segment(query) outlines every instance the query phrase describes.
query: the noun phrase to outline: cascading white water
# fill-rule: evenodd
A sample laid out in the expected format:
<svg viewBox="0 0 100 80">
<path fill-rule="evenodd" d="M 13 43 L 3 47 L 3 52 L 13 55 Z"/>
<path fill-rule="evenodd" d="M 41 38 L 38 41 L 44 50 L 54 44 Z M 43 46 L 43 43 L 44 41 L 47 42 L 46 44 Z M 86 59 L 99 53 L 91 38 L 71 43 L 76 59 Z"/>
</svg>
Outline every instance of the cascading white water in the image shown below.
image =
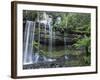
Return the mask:
<svg viewBox="0 0 100 80">
<path fill-rule="evenodd" d="M 49 44 L 48 48 L 50 56 L 52 56 L 52 28 L 50 18 L 48 21 L 49 33 Z"/>
<path fill-rule="evenodd" d="M 65 55 L 66 55 L 67 51 L 66 50 L 67 46 L 66 41 L 66 35 L 64 35 L 64 43 Z M 65 59 L 68 59 L 68 57 L 69 56 L 65 56 Z"/>
<path fill-rule="evenodd" d="M 31 21 L 26 21 L 26 23 L 24 35 L 24 41 L 23 45 L 24 43 L 23 49 L 24 47 L 23 52 L 24 53 L 23 56 L 24 54 L 23 59 L 24 61 L 23 62 L 24 66 L 26 64 L 32 64 L 33 60 L 32 62 L 33 49 L 33 47 L 32 43 L 34 39 L 35 23 Z"/>
<path fill-rule="evenodd" d="M 44 25 L 44 33 L 45 39 L 44 43 L 46 43 L 46 37 L 47 33 L 46 35 L 47 32 L 46 27 L 48 26 Z"/>
<path fill-rule="evenodd" d="M 66 36 L 64 34 L 64 42 L 65 54 L 66 52 Z"/>
<path fill-rule="evenodd" d="M 54 29 L 53 34 L 53 47 L 54 45 L 53 49 L 56 50 L 56 31 Z M 57 61 L 55 60 L 57 59 L 53 60 L 53 61 Z"/>
<path fill-rule="evenodd" d="M 43 14 L 44 19 L 42 20 L 39 19 L 40 14 L 38 13 L 36 14 L 38 14 L 37 18 L 38 26 L 38 45 L 37 52 L 34 52 L 33 59 L 33 63 L 35 63 L 42 62 L 38 59 L 42 58 L 43 60 L 41 61 L 46 61 L 47 60 L 45 56 L 40 56 L 40 42 L 41 38 L 40 40 L 41 34 L 40 32 L 42 31 L 40 31 L 41 27 L 40 23 L 41 24 L 44 24 L 45 29 L 43 30 L 45 30 L 45 34 L 43 35 L 46 35 L 46 27 L 47 21 L 46 20 L 47 16 L 45 12 Z M 47 41 L 45 40 L 44 40 L 45 42 Z M 34 50 L 34 49 L 33 48 L 33 50 Z"/>
<path fill-rule="evenodd" d="M 35 58 L 34 63 L 37 63 L 39 59 L 40 47 L 40 24 L 39 22 L 38 29 L 38 52 L 34 54 L 36 55 L 34 56 Z"/>
<path fill-rule="evenodd" d="M 33 43 L 35 40 L 35 34 L 36 26 L 35 25 L 36 23 L 32 21 L 26 21 L 25 29 L 24 34 L 23 49 L 23 63 L 24 65 L 36 63 L 40 62 L 40 59 L 42 59 L 42 61 L 56 61 L 50 58 L 46 58 L 45 56 L 40 56 L 40 42 L 41 38 L 40 40 L 41 35 L 40 31 L 41 33 L 40 29 L 41 25 L 39 24 L 43 24 L 41 23 L 43 22 L 44 26 L 44 30 L 45 34 L 44 34 L 46 37 L 47 33 L 47 25 L 49 29 L 48 31 L 49 33 L 48 51 L 51 57 L 52 55 L 52 39 L 53 39 L 52 35 L 53 31 L 52 33 L 52 28 L 51 21 L 52 23 L 52 18 L 46 17 L 46 15 L 44 15 L 46 19 L 44 24 L 44 21 L 43 21 L 39 21 L 38 19 L 38 24 L 39 22 L 38 27 L 38 46 L 37 51 L 35 51 Z M 46 40 L 45 38 L 44 43 L 46 46 Z"/>
</svg>

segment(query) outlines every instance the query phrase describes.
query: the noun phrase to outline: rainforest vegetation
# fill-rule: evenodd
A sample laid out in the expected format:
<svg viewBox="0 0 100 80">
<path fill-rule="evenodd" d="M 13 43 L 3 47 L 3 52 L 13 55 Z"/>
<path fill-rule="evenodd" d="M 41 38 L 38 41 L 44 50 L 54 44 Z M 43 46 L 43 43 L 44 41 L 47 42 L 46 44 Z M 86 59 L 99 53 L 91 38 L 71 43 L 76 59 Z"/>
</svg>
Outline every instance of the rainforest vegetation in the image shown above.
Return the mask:
<svg viewBox="0 0 100 80">
<path fill-rule="evenodd" d="M 52 59 L 52 63 L 51 61 L 49 66 L 49 62 L 48 64 L 44 64 L 44 66 L 42 65 L 38 66 L 39 68 L 42 67 L 65 67 L 82 66 L 89 66 L 91 63 L 91 15 L 88 13 L 84 13 L 66 12 L 62 12 L 38 11 L 24 10 L 23 13 L 23 32 L 25 32 L 25 30 L 26 20 L 35 22 L 34 40 L 32 42 L 33 50 L 33 54 L 38 53 L 39 53 L 38 55 L 42 56 L 39 58 L 38 62 L 43 60 L 44 61 L 42 57 L 44 56 L 49 59 Z"/>
</svg>

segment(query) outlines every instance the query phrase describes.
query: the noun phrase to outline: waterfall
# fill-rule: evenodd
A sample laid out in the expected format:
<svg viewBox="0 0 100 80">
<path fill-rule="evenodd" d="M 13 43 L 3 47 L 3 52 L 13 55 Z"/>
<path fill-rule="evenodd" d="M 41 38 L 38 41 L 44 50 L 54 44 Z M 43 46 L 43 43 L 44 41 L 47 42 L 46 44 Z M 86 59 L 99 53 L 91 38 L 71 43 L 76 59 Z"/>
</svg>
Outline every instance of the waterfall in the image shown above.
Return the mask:
<svg viewBox="0 0 100 80">
<path fill-rule="evenodd" d="M 66 35 L 64 35 L 64 48 L 65 48 L 65 50 L 66 50 Z M 66 51 L 65 52 L 66 52 Z"/>
<path fill-rule="evenodd" d="M 24 35 L 23 48 L 23 54 L 24 52 L 23 56 L 24 54 L 23 58 L 24 62 L 23 60 L 24 63 L 22 64 L 32 64 L 33 60 L 32 62 L 33 49 L 32 41 L 33 43 L 34 39 L 35 25 L 35 23 L 31 21 L 26 21 L 26 23 Z"/>
<path fill-rule="evenodd" d="M 66 35 L 64 35 L 64 44 L 65 54 L 65 58 L 67 61 L 68 57 L 66 54 L 68 52 L 66 50 L 67 46 L 66 41 Z"/>
<path fill-rule="evenodd" d="M 56 48 L 56 32 L 54 28 L 53 35 L 53 44 L 55 50 Z"/>
<path fill-rule="evenodd" d="M 41 33 L 39 32 L 41 32 L 40 28 L 41 30 L 41 25 L 40 25 L 42 21 L 39 21 L 38 28 L 38 48 L 36 52 L 34 52 L 33 59 L 33 63 L 36 63 L 43 62 L 47 60 L 45 56 L 40 55 L 40 43 L 41 39 L 40 36 L 41 38 Z M 46 33 L 46 25 L 44 23 L 45 27 L 45 33 L 44 36 Z M 45 39 L 44 42 L 46 41 Z M 33 48 L 33 50 L 34 50 L 34 49 Z M 41 60 L 42 58 L 42 61 Z"/>
<path fill-rule="evenodd" d="M 49 19 L 48 21 L 49 33 L 49 47 L 48 48 L 50 56 L 52 56 L 52 30 L 51 21 Z"/>
<path fill-rule="evenodd" d="M 39 60 L 40 55 L 39 57 L 40 49 L 40 24 L 39 22 L 38 29 L 38 50 L 35 54 L 34 56 L 35 60 L 32 62 L 37 63 Z"/>
<path fill-rule="evenodd" d="M 48 33 L 49 31 L 49 37 L 48 48 L 48 52 L 52 58 L 52 44 L 53 40 L 52 42 L 53 36 L 52 38 L 53 31 L 52 33 L 52 28 L 51 21 L 52 23 L 52 18 L 48 17 L 47 18 L 45 13 L 44 15 L 46 19 L 42 21 L 43 20 L 39 20 L 39 12 L 38 15 L 38 19 L 37 20 L 39 24 L 38 25 L 38 27 L 35 26 L 36 22 L 30 21 L 26 21 L 25 30 L 23 36 L 24 36 L 23 43 L 23 65 L 32 64 L 40 62 L 49 61 L 56 61 L 51 58 L 48 58 L 42 55 L 40 55 L 40 47 L 41 43 L 40 45 L 41 37 L 41 28 L 42 26 L 40 24 L 44 24 L 44 36 L 45 38 L 44 43 L 46 46 L 46 40 L 47 30 L 47 26 L 49 28 Z M 33 42 L 35 41 L 35 35 L 36 37 L 35 33 L 37 27 L 38 31 L 38 43 L 37 41 L 38 45 L 38 46 L 36 50 L 35 46 L 33 46 Z"/>
<path fill-rule="evenodd" d="M 46 46 L 46 34 L 47 36 L 46 31 L 47 33 L 46 27 L 48 26 L 44 25 L 45 29 L 44 27 L 44 39 L 45 37 L 44 43 Z"/>
</svg>

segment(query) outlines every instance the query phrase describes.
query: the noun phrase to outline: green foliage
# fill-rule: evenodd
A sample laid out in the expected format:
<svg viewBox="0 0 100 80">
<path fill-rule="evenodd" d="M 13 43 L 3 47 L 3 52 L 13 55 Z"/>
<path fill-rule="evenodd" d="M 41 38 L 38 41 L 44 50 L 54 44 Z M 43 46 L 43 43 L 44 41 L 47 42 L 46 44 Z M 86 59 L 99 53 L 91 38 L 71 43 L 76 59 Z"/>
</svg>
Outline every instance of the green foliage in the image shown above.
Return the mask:
<svg viewBox="0 0 100 80">
<path fill-rule="evenodd" d="M 90 17 L 91 19 L 90 14 L 86 13 L 69 13 L 72 14 L 68 20 L 69 22 L 68 23 L 68 27 L 72 29 L 70 30 L 74 30 L 85 31 L 90 31 L 90 19 L 91 21 Z"/>
<path fill-rule="evenodd" d="M 82 46 L 87 47 L 90 45 L 90 37 L 87 37 L 85 34 L 84 38 L 78 40 L 74 45 L 74 46 L 78 48 Z"/>
<path fill-rule="evenodd" d="M 65 29 L 67 29 L 67 25 L 69 16 L 71 14 L 67 13 L 59 13 L 58 12 L 59 16 L 57 16 L 61 18 L 61 20 L 59 24 L 57 20 L 54 21 L 53 27 L 53 31 L 55 31 L 55 28 L 59 30 L 61 32 L 65 33 L 66 32 Z"/>
<path fill-rule="evenodd" d="M 33 43 L 32 43 L 34 52 L 38 51 L 39 54 L 42 55 L 53 58 L 59 58 L 64 55 L 69 55 L 67 56 L 72 57 L 70 61 L 66 60 L 66 65 L 69 66 L 67 65 L 76 66 L 80 66 L 85 64 L 86 65 L 90 65 L 90 61 L 91 61 L 90 59 L 91 57 L 89 53 L 90 53 L 89 49 L 91 40 L 90 37 L 90 35 L 83 34 L 70 33 L 76 35 L 74 36 L 76 37 L 72 37 L 73 42 L 75 42 L 71 48 L 70 49 L 66 48 L 64 47 L 66 46 L 62 46 L 65 48 L 61 49 L 57 48 L 60 46 L 55 46 L 54 50 L 52 50 L 52 56 L 48 50 L 48 46 L 50 45 L 41 44 L 39 40 L 37 41 L 33 41 Z M 53 32 L 54 31 L 56 36 L 55 37 L 55 38 L 60 40 L 61 38 L 62 40 L 64 36 L 64 41 L 68 36 L 69 38 L 68 34 L 72 31 L 80 33 L 90 33 L 91 27 L 90 28 L 91 20 L 90 22 L 91 18 L 90 20 L 91 17 L 89 13 L 77 13 L 65 12 L 67 13 L 61 12 L 45 12 L 47 15 L 53 19 L 52 24 L 51 24 L 53 28 Z M 28 20 L 35 21 L 37 19 L 37 15 L 39 15 L 39 20 L 44 20 L 45 17 L 44 16 L 42 11 L 36 11 L 24 10 L 23 13 L 23 19 Z M 38 35 L 44 32 L 44 27 L 43 29 L 39 29 L 37 25 L 36 27 L 35 31 L 35 35 L 38 37 L 41 37 Z M 47 40 L 48 40 L 50 35 L 48 34 L 47 33 L 50 33 L 46 31 L 46 33 L 47 34 L 42 35 L 40 36 L 46 39 Z M 89 54 L 89 56 L 87 56 L 84 54 L 82 54 L 82 51 L 78 48 L 82 48 L 80 47 L 84 47 L 84 48 L 86 52 L 86 54 Z M 58 18 L 56 17 L 60 17 L 61 19 L 60 23 L 58 24 L 56 19 Z M 74 57 L 75 59 L 75 60 L 73 59 Z M 79 49 L 74 49 L 77 48 Z"/>
<path fill-rule="evenodd" d="M 77 31 L 81 31 L 90 32 L 90 28 L 91 24 L 90 26 L 91 20 L 90 22 L 91 18 L 90 20 L 91 17 L 89 13 L 79 13 L 65 12 L 67 13 L 61 12 L 46 12 L 47 15 L 51 16 L 53 21 L 52 20 L 53 25 L 52 23 L 53 29 L 54 32 L 56 28 L 57 29 L 58 27 L 58 31 L 59 29 L 62 33 L 63 32 L 65 31 L 66 33 L 65 29 L 70 30 L 68 31 L 72 30 Z M 43 15 L 44 17 L 43 13 L 45 12 L 39 11 L 34 11 L 28 10 L 24 10 L 23 13 L 23 19 L 28 20 L 32 20 L 33 21 L 37 19 L 37 15 L 39 14 L 39 18 L 42 19 L 44 19 Z M 57 17 L 60 17 L 61 19 L 61 21 L 58 25 L 57 21 Z"/>
<path fill-rule="evenodd" d="M 60 26 L 63 28 L 66 28 L 67 27 L 67 23 L 68 19 L 66 15 L 67 14 L 63 14 Z"/>
<path fill-rule="evenodd" d="M 34 21 L 35 20 L 37 16 L 37 12 L 35 11 L 28 10 L 24 10 L 23 13 L 23 19 L 28 20 Z"/>
<path fill-rule="evenodd" d="M 46 55 L 46 51 L 45 50 L 41 50 L 40 47 L 41 46 L 40 43 L 39 43 L 35 41 L 33 41 L 33 47 L 39 50 L 39 53 L 46 56 L 45 53 Z"/>
<path fill-rule="evenodd" d="M 89 50 L 91 39 L 90 41 L 90 37 L 87 37 L 85 34 L 84 38 L 80 39 L 78 39 L 76 43 L 73 45 L 77 48 L 84 47 L 86 52 L 86 56 L 89 56 L 90 54 Z"/>
<path fill-rule="evenodd" d="M 37 43 L 39 42 L 33 41 L 33 48 L 34 46 L 37 50 L 39 48 L 37 47 L 41 44 Z"/>
<path fill-rule="evenodd" d="M 90 58 L 91 60 L 90 56 L 83 56 L 83 61 L 84 59 L 85 64 L 90 64 L 91 63 L 90 60 L 91 62 Z"/>
</svg>

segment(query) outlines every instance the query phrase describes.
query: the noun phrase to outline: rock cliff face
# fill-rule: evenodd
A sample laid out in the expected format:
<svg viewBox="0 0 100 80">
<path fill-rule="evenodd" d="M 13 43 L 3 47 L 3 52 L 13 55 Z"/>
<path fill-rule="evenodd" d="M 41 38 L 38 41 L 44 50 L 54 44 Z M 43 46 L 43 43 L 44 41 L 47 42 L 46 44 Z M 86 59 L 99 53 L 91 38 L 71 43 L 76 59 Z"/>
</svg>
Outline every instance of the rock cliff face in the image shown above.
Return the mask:
<svg viewBox="0 0 100 80">
<path fill-rule="evenodd" d="M 73 34 L 73 36 L 71 35 L 70 37 L 70 34 L 67 34 L 66 36 L 61 32 L 59 30 L 55 30 L 54 32 L 52 25 L 48 24 L 43 24 L 36 22 L 31 21 L 27 21 L 25 26 L 24 33 L 23 46 L 24 58 L 24 62 L 25 64 L 43 61 L 54 61 L 56 60 L 54 60 L 50 58 L 51 59 L 44 57 L 46 56 L 42 56 L 39 54 L 43 53 L 47 53 L 46 52 L 52 56 L 53 56 L 52 52 L 54 47 L 57 49 L 59 49 L 59 46 L 63 48 L 64 48 L 68 45 L 74 44 L 72 43 L 74 42 L 73 39 L 75 37 Z M 40 45 L 48 47 L 48 49 L 46 48 L 44 49 L 43 47 L 39 47 L 42 46 Z M 60 60 L 62 59 L 58 59 L 57 61 Z"/>
<path fill-rule="evenodd" d="M 52 44 L 55 44 L 56 46 L 59 45 L 64 45 L 64 37 L 66 41 L 66 45 L 71 45 L 75 42 L 74 38 L 78 35 L 71 34 L 69 33 L 68 32 L 66 36 L 63 35 L 65 34 L 61 32 L 59 28 L 58 30 L 54 30 L 56 31 L 52 30 Z M 40 43 L 43 44 L 45 39 L 46 41 L 46 45 L 50 44 L 48 43 L 50 38 L 50 35 L 48 25 L 46 25 L 46 31 L 45 33 L 45 26 L 44 28 L 45 25 L 43 24 L 41 24 L 40 29 Z M 39 36 L 38 29 L 38 24 L 40 23 L 37 23 L 36 26 L 37 32 L 36 30 L 35 37 L 36 42 L 38 39 L 38 34 Z"/>
</svg>

